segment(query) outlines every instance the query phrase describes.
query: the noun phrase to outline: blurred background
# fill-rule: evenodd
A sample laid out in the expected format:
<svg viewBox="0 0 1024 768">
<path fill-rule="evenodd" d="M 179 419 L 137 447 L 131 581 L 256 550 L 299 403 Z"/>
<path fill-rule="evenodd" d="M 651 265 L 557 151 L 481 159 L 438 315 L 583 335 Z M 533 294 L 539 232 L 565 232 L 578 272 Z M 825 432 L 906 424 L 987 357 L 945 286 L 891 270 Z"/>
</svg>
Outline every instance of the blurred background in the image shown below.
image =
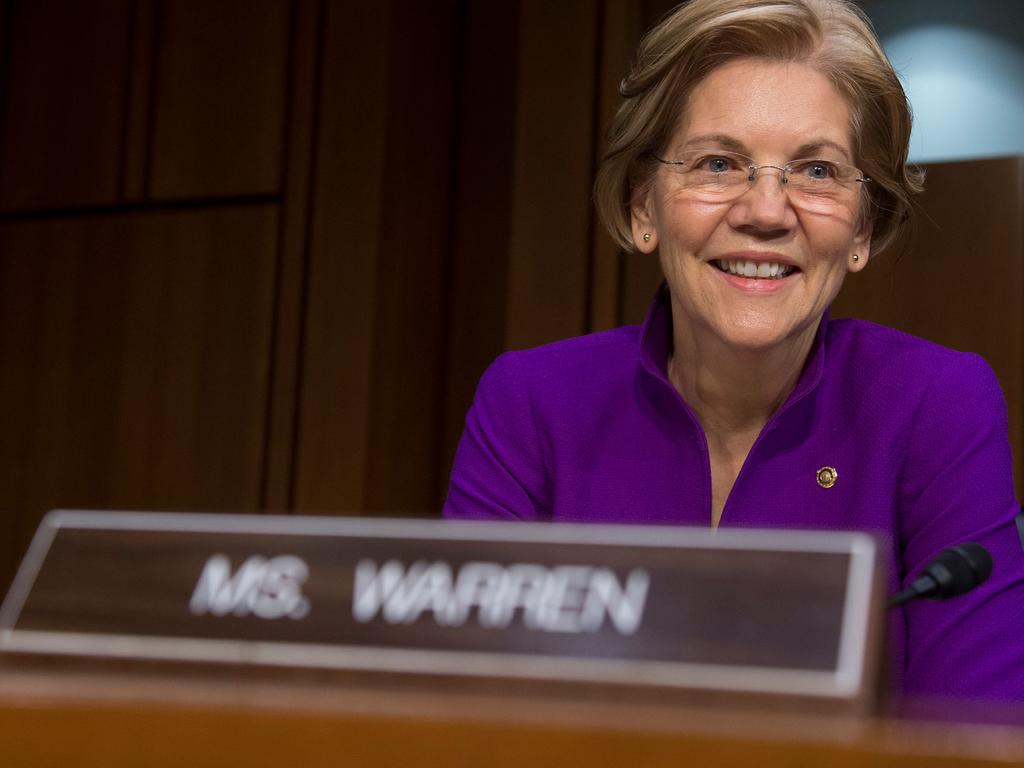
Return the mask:
<svg viewBox="0 0 1024 768">
<path fill-rule="evenodd" d="M 498 353 L 639 320 L 661 277 L 655 259 L 619 254 L 596 222 L 589 195 L 606 125 L 617 103 L 617 86 L 643 30 L 675 4 L 655 0 L 0 0 L 0 588 L 5 588 L 43 512 L 54 507 L 359 514 L 437 515 L 444 497 L 449 466 L 477 380 Z M 930 173 L 922 220 L 906 258 L 881 259 L 845 287 L 833 313 L 865 316 L 987 357 L 1004 385 L 1020 470 L 1024 341 L 1024 3 L 875 0 L 864 2 L 911 94 L 918 117 L 913 152 Z"/>
</svg>

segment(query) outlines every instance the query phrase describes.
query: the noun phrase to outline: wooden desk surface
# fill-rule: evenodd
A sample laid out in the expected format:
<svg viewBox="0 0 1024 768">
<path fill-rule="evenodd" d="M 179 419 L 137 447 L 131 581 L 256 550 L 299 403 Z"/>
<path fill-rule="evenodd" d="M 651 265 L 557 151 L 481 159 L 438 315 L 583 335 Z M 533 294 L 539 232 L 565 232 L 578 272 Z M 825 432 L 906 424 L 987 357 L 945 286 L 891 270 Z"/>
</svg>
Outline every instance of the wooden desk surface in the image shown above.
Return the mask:
<svg viewBox="0 0 1024 768">
<path fill-rule="evenodd" d="M 763 711 L 739 711 L 664 704 L 559 699 L 420 689 L 403 691 L 304 680 L 211 679 L 190 675 L 2 670 L 0 674 L 0 758 L 3 766 L 98 766 L 218 766 L 398 766 L 419 768 L 581 766 L 589 768 L 632 766 L 808 766 L 885 766 L 916 767 L 1024 765 L 1024 727 L 852 718 Z"/>
</svg>

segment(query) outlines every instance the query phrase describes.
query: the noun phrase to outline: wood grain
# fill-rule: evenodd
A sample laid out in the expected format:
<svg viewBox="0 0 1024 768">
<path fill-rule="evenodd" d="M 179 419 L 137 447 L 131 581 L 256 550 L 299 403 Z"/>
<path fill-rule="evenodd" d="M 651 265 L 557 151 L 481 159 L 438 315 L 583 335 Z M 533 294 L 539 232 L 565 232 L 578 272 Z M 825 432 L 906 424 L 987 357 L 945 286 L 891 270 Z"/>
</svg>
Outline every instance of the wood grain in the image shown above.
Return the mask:
<svg viewBox="0 0 1024 768">
<path fill-rule="evenodd" d="M 155 121 L 151 152 L 150 196 L 155 199 L 271 194 L 280 193 L 288 59 L 289 5 L 285 0 L 175 0 L 161 4 L 158 26 L 159 63 L 155 88 Z"/>
<path fill-rule="evenodd" d="M 514 184 L 516 122 L 511 119 L 516 107 L 520 11 L 519 3 L 469 3 L 464 21 L 462 64 L 460 70 L 455 194 L 453 202 L 454 223 L 447 324 L 445 372 L 441 486 L 446 490 L 451 461 L 480 376 L 495 357 L 505 349 L 505 326 L 512 224 L 510 215 Z"/>
<path fill-rule="evenodd" d="M 289 509 L 293 502 L 293 475 L 296 457 L 297 409 L 299 386 L 303 321 L 305 314 L 310 245 L 310 212 L 318 162 L 315 126 L 320 95 L 317 91 L 322 62 L 322 39 L 318 32 L 323 20 L 321 12 L 323 5 L 313 0 L 301 0 L 293 5 L 293 36 L 290 48 L 290 82 L 285 154 L 283 158 L 284 196 L 281 208 L 281 228 L 277 254 L 271 372 L 267 427 L 267 440 L 262 473 L 261 507 L 278 511 Z"/>
<path fill-rule="evenodd" d="M 590 234 L 593 219 L 590 198 L 595 137 L 593 125 L 596 93 L 597 6 L 588 0 L 569 0 L 555 4 L 534 0 L 523 0 L 522 11 L 516 119 L 516 158 L 506 317 L 506 347 L 515 348 L 527 347 L 579 334 L 587 330 Z"/>
<path fill-rule="evenodd" d="M 377 290 L 377 257 L 381 241 L 378 223 L 383 215 L 383 157 L 385 152 L 388 102 L 387 76 L 391 20 L 389 3 L 346 6 L 328 3 L 323 24 L 324 41 L 315 167 L 309 226 L 310 247 L 300 371 L 300 394 L 295 417 L 298 421 L 292 505 L 305 512 L 357 510 L 364 506 L 374 325 Z M 352 60 L 363 62 L 359 69 L 351 67 Z M 353 105 L 358 105 L 358 119 L 353 119 Z"/>
<path fill-rule="evenodd" d="M 429 5 L 398 3 L 336 14 L 336 6 L 328 7 L 317 184 L 315 196 L 295 491 L 295 508 L 307 511 L 367 509 L 430 515 L 437 511 L 443 363 L 449 252 L 456 16 L 454 3 Z M 359 120 L 352 120 L 352 105 L 358 105 Z M 353 59 L 366 65 L 353 70 Z"/>
<path fill-rule="evenodd" d="M 151 157 L 151 144 L 155 103 L 153 89 L 158 61 L 158 0 L 137 0 L 132 5 L 130 21 L 131 35 L 131 46 L 128 63 L 126 106 L 121 163 L 120 199 L 126 202 L 142 202 L 146 197 Z"/>
<path fill-rule="evenodd" d="M 270 684 L 237 679 L 219 680 L 198 677 L 5 672 L 0 681 L 0 734 L 9 764 L 32 768 L 69 765 L 110 768 L 122 766 L 207 766 L 300 765 L 312 768 L 349 764 L 363 766 L 496 767 L 589 765 L 598 768 L 632 765 L 673 768 L 683 765 L 741 768 L 754 764 L 768 768 L 852 768 L 886 766 L 905 768 L 983 768 L 1019 764 L 1024 758 L 1020 712 L 1005 707 L 999 714 L 1017 716 L 1017 726 L 834 718 L 811 712 L 800 715 L 770 711 L 726 711 L 639 703 L 554 699 L 542 696 L 467 695 L 443 690 L 398 693 L 315 681 Z"/>
<path fill-rule="evenodd" d="M 54 507 L 225 509 L 253 508 L 258 504 L 266 399 L 276 215 L 272 208 L 254 208 L 33 222 L 8 222 L 0 225 L 0 424 L 0 499 L 5 535 L 20 555 L 43 512 Z M 9 559 L 3 564 L 5 582 L 15 563 Z"/>
<path fill-rule="evenodd" d="M 637 4 L 604 2 L 600 29 L 600 66 L 598 87 L 597 138 L 594 147 L 594 169 L 598 167 L 605 148 L 606 138 L 613 117 L 620 103 L 619 86 L 630 65 L 630 61 L 641 33 L 642 21 Z M 620 325 L 620 289 L 623 255 L 610 237 L 602 222 L 596 218 L 593 229 L 589 319 L 589 329 L 595 332 Z"/>
<path fill-rule="evenodd" d="M 389 119 L 383 169 L 382 216 L 376 223 L 380 234 L 374 319 L 373 385 L 369 403 L 372 428 L 369 434 L 364 503 L 366 509 L 435 516 L 440 506 L 439 489 L 444 341 L 450 260 L 456 60 L 457 4 L 454 0 L 435 0 L 431 4 L 401 3 L 392 28 Z"/>
<path fill-rule="evenodd" d="M 131 3 L 127 0 L 99 0 L 87 3 L 70 3 L 59 0 L 13 0 L 6 5 L 6 38 L 9 42 L 0 113 L 3 119 L 0 153 L 0 211 L 110 204 L 116 202 L 128 66 Z"/>
</svg>

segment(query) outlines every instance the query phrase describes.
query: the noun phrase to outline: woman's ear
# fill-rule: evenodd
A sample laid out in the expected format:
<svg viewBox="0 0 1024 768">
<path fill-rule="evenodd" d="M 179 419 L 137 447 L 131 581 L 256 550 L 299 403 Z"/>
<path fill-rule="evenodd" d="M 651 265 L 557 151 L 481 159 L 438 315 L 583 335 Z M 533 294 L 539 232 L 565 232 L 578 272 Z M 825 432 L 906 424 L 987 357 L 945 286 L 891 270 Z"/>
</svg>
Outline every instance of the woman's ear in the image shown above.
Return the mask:
<svg viewBox="0 0 1024 768">
<path fill-rule="evenodd" d="M 870 258 L 871 244 L 872 222 L 867 218 L 860 226 L 860 231 L 855 237 L 852 244 L 851 251 L 847 266 L 849 272 L 853 273 L 858 272 L 866 266 Z"/>
<path fill-rule="evenodd" d="M 873 216 L 874 207 L 870 198 L 866 194 L 861 200 L 861 205 L 857 227 L 857 231 L 854 236 L 847 264 L 849 273 L 858 272 L 865 267 L 870 258 L 872 235 L 874 225 Z"/>
<path fill-rule="evenodd" d="M 657 247 L 657 231 L 649 211 L 650 199 L 650 192 L 649 187 L 641 190 L 635 190 L 630 208 L 632 237 L 634 245 L 639 252 L 649 254 L 654 252 Z"/>
</svg>

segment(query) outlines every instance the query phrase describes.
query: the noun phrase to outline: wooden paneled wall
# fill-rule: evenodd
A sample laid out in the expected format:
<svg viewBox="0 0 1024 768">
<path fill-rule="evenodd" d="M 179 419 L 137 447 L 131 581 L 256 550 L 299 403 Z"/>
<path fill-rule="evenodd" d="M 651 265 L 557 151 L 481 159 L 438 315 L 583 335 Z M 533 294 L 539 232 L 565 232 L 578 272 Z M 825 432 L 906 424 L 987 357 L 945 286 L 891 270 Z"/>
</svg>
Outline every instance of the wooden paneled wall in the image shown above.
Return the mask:
<svg viewBox="0 0 1024 768">
<path fill-rule="evenodd" d="M 450 461 L 479 374 L 499 352 L 621 323 L 626 310 L 620 284 L 636 271 L 598 230 L 588 198 L 603 127 L 615 104 L 615 89 L 643 29 L 672 4 L 666 0 L 501 0 L 381 0 L 0 0 L 0 532 L 0 585 L 6 583 L 43 512 L 58 507 L 436 514 L 443 498 Z"/>
<path fill-rule="evenodd" d="M 642 31 L 674 3 L 668 0 L 93 0 L 0 0 L 0 587 L 7 582 L 41 514 L 54 507 L 437 514 L 445 491 L 449 465 L 478 376 L 499 352 L 638 320 L 660 276 L 655 259 L 620 255 L 600 229 L 588 200 L 602 135 L 617 101 L 616 87 Z M 1021 318 L 1009 343 L 1019 378 Z"/>
</svg>

